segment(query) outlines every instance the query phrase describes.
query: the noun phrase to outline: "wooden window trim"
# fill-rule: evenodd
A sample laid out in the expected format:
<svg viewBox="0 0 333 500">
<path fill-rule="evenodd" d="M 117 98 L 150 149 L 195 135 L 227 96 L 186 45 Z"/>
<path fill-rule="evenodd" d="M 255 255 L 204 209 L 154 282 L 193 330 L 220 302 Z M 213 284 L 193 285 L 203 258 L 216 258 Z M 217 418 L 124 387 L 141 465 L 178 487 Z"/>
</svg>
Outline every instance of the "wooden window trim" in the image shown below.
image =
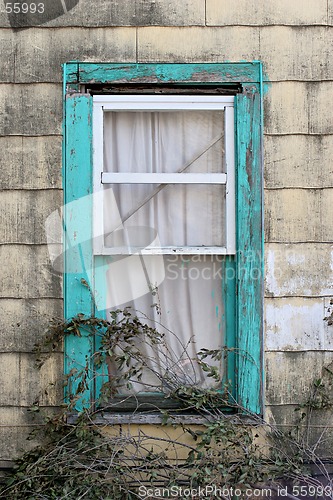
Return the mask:
<svg viewBox="0 0 333 500">
<path fill-rule="evenodd" d="M 236 377 L 235 396 L 239 405 L 256 414 L 262 414 L 263 397 L 262 329 L 263 325 L 263 229 L 262 136 L 263 124 L 262 99 L 263 91 L 262 66 L 259 61 L 247 63 L 181 64 L 106 64 L 73 62 L 64 64 L 64 144 L 63 171 L 65 204 L 92 193 L 92 93 L 85 91 L 93 86 L 107 87 L 116 85 L 167 86 L 172 87 L 177 85 L 198 88 L 229 87 L 239 89 L 235 93 L 236 189 L 237 239 L 237 250 L 235 262 L 229 262 L 229 271 L 236 274 L 235 288 L 229 287 L 226 291 L 227 310 L 225 323 L 234 325 L 234 331 L 228 333 L 230 345 L 236 345 L 235 353 L 231 355 L 230 370 L 235 370 Z M 89 290 L 80 283 L 88 277 L 79 272 L 64 275 L 65 317 L 72 317 L 80 312 L 89 315 L 93 313 L 93 303 Z M 66 357 L 65 364 L 66 374 L 76 365 L 85 365 L 87 355 L 93 348 L 90 338 L 84 336 L 80 339 L 70 337 L 66 339 L 65 350 L 71 354 L 71 358 Z M 80 214 L 74 214 L 74 218 L 68 221 L 67 231 L 79 231 L 81 238 L 88 240 L 92 238 L 90 221 L 85 216 L 84 227 L 80 227 Z M 93 376 L 81 403 L 92 400 L 98 388 Z M 234 311 L 231 318 L 228 311 Z"/>
</svg>

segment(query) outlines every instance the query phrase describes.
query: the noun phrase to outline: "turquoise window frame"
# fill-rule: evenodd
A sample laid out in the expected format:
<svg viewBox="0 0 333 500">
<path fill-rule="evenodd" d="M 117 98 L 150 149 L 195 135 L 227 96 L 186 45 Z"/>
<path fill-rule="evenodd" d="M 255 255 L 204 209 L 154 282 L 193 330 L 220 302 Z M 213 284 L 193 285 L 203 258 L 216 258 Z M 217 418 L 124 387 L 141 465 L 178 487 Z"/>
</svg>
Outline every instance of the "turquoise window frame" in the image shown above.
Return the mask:
<svg viewBox="0 0 333 500">
<path fill-rule="evenodd" d="M 228 362 L 228 379 L 232 381 L 233 396 L 241 407 L 254 414 L 261 414 L 263 403 L 263 358 L 262 341 L 263 319 L 263 192 L 262 169 L 263 93 L 262 65 L 260 61 L 239 63 L 157 64 L 126 64 L 71 62 L 64 64 L 64 107 L 63 182 L 65 206 L 92 193 L 93 164 L 92 123 L 93 97 L 89 94 L 81 91 L 93 84 L 144 84 L 148 86 L 157 84 L 201 86 L 237 85 L 239 90 L 235 95 L 236 205 L 236 255 L 227 257 L 225 271 L 225 315 L 226 343 L 230 351 Z M 89 288 L 83 284 L 92 281 L 93 258 L 92 245 L 79 245 L 70 258 L 70 272 L 65 272 L 69 265 L 65 252 L 65 269 L 63 286 L 65 319 L 79 314 L 94 315 L 94 302 Z M 65 234 L 79 241 L 92 242 L 92 207 L 88 197 L 83 210 L 64 211 Z M 83 333 L 82 337 L 67 337 L 65 343 L 65 373 L 69 373 L 72 368 L 86 366 L 95 347 L 93 338 Z M 93 401 L 99 389 L 95 380 L 103 381 L 103 377 L 95 377 L 93 366 L 89 366 L 90 372 L 81 405 Z"/>
</svg>

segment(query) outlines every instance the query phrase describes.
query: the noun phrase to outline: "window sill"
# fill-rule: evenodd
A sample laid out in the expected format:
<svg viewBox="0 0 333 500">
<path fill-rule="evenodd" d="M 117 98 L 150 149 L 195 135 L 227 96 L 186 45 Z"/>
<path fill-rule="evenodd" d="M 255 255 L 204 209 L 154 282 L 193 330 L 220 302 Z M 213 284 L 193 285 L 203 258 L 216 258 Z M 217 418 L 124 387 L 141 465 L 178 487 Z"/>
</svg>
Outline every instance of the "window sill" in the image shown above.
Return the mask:
<svg viewBox="0 0 333 500">
<path fill-rule="evenodd" d="M 103 411 L 105 412 L 98 413 L 91 417 L 92 423 L 103 426 L 112 425 L 146 425 L 144 424 L 153 425 L 206 425 L 217 420 L 218 417 L 192 414 L 187 414 L 179 415 L 168 413 L 168 418 L 167 423 L 165 415 L 161 413 L 143 412 L 138 412 L 110 413 Z M 264 425 L 264 422 L 257 418 L 253 418 L 246 415 L 225 414 L 224 417 L 236 425 L 246 425 L 257 426 Z M 68 424 L 76 424 L 78 417 L 76 414 L 71 414 L 68 419 Z"/>
</svg>

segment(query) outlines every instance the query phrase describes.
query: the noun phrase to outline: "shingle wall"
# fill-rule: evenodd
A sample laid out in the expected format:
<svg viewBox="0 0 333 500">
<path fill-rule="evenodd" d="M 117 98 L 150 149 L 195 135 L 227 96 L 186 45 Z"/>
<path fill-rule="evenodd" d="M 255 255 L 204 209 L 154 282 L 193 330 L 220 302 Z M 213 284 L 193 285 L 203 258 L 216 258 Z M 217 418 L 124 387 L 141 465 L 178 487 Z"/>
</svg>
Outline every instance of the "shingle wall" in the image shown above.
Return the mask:
<svg viewBox="0 0 333 500">
<path fill-rule="evenodd" d="M 323 319 L 332 294 L 332 250 L 333 126 L 332 115 L 333 67 L 329 60 L 332 50 L 333 3 L 328 0 L 81 0 L 73 10 L 41 26 L 20 30 L 12 29 L 4 11 L 0 15 L 0 149 L 1 153 L 0 184 L 0 238 L 0 307 L 2 319 L 0 333 L 0 360 L 2 382 L 0 392 L 0 466 L 8 464 L 20 451 L 32 423 L 24 410 L 39 395 L 43 394 L 49 382 L 60 380 L 61 364 L 56 356 L 40 374 L 33 366 L 33 345 L 42 334 L 49 318 L 62 315 L 61 279 L 49 264 L 44 231 L 44 219 L 61 204 L 62 63 L 70 60 L 126 62 L 203 62 L 261 60 L 264 65 L 266 84 L 264 119 L 265 123 L 264 145 L 266 286 L 265 291 L 266 406 L 268 416 L 284 426 L 290 423 L 293 407 L 303 400 L 311 380 L 321 376 L 322 366 L 332 361 L 332 327 L 325 326 Z M 46 406 L 56 404 L 59 395 L 57 386 L 41 399 Z"/>
</svg>

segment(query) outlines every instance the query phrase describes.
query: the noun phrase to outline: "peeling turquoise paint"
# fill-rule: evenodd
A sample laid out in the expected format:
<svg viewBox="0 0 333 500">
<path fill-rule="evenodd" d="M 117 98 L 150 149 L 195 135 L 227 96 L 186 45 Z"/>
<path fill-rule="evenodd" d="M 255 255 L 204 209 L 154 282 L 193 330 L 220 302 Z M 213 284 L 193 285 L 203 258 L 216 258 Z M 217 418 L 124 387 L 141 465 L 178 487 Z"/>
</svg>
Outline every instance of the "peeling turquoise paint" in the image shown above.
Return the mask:
<svg viewBox="0 0 333 500">
<path fill-rule="evenodd" d="M 92 193 L 92 135 L 91 131 L 92 97 L 85 95 L 79 95 L 74 97 L 66 97 L 65 106 L 65 132 L 64 136 L 65 164 L 65 171 L 64 184 L 65 202 L 63 215 L 65 252 L 64 296 L 65 302 L 64 307 L 65 317 L 70 318 L 80 313 L 90 316 L 93 312 L 93 304 L 91 292 L 83 283 L 90 283 L 92 279 L 93 264 L 91 246 L 84 243 L 92 241 L 92 208 L 86 196 Z M 89 377 L 86 390 L 78 407 L 89 403 L 93 393 L 93 367 L 89 365 L 89 361 L 93 346 L 92 341 L 84 331 L 81 338 L 67 336 L 65 340 L 65 373 L 68 374 L 73 369 L 81 371 L 88 363 Z M 85 214 L 70 203 L 85 198 Z M 76 247 L 71 245 L 69 249 L 65 243 L 79 241 Z M 76 386 L 69 386 L 68 389 L 71 393 L 75 392 Z"/>
<path fill-rule="evenodd" d="M 227 354 L 225 358 L 226 364 L 225 376 L 223 382 L 225 384 L 231 385 L 231 393 L 234 400 L 238 400 L 238 388 L 236 368 L 236 354 L 235 349 L 237 349 L 236 318 L 236 277 L 235 279 L 236 271 L 235 260 L 234 256 L 227 256 L 225 260 L 224 273 L 224 279 L 222 284 L 224 300 L 224 308 L 223 329 L 226 333 L 226 339 L 225 346 L 227 350 Z"/>
<path fill-rule="evenodd" d="M 239 401 L 245 408 L 249 409 L 255 413 L 259 413 L 262 399 L 261 347 L 262 340 L 263 296 L 262 281 L 263 277 L 262 212 L 262 180 L 261 157 L 261 129 L 258 125 L 261 121 L 261 97 L 257 86 L 248 86 L 248 92 L 237 96 L 237 110 L 236 114 L 237 126 L 237 188 L 236 211 L 237 215 L 236 244 L 237 251 L 236 262 L 238 295 L 237 296 L 236 326 L 238 346 L 237 364 Z"/>
<path fill-rule="evenodd" d="M 258 82 L 259 75 L 258 68 L 262 65 L 257 61 L 252 62 L 226 63 L 194 63 L 180 64 L 174 63 L 160 64 L 150 63 L 126 64 L 118 63 L 114 64 L 104 63 L 89 63 L 75 62 L 67 63 L 67 83 L 71 85 L 101 83 L 153 83 L 182 84 L 186 83 L 190 84 L 203 85 L 215 83 L 228 84 L 243 82 Z"/>
<path fill-rule="evenodd" d="M 232 380 L 233 396 L 245 409 L 258 414 L 262 412 L 262 383 L 263 251 L 262 180 L 262 145 L 263 111 L 262 98 L 266 88 L 261 62 L 250 62 L 206 64 L 119 64 L 70 62 L 64 65 L 64 89 L 68 92 L 65 101 L 64 150 L 64 177 L 65 203 L 82 198 L 92 191 L 92 99 L 90 94 L 77 94 L 80 85 L 119 83 L 158 84 L 203 86 L 208 85 L 238 85 L 243 90 L 235 95 L 236 154 L 237 251 L 236 257 L 226 256 L 224 267 L 225 281 L 221 284 L 225 301 L 221 327 L 227 332 L 226 343 L 228 354 L 225 381 Z M 103 266 L 93 260 L 91 245 L 82 245 L 78 252 L 84 265 L 80 272 L 64 274 L 65 315 L 70 317 L 80 312 L 90 314 L 95 312 L 92 294 L 81 282 L 82 278 L 91 283 L 102 282 L 97 273 L 102 272 Z M 94 347 L 88 337 L 70 338 L 66 341 L 67 360 L 65 367 L 67 374 L 72 367 L 83 367 Z M 76 231 L 89 242 L 92 237 L 91 214 L 74 214 L 66 222 L 66 230 Z M 100 371 L 96 382 L 91 366 L 91 376 L 84 398 L 88 401 L 100 387 L 106 375 Z M 259 270 L 255 280 L 252 273 Z M 101 296 L 107 292 L 99 289 Z M 249 252 L 256 257 L 250 259 Z"/>
</svg>

